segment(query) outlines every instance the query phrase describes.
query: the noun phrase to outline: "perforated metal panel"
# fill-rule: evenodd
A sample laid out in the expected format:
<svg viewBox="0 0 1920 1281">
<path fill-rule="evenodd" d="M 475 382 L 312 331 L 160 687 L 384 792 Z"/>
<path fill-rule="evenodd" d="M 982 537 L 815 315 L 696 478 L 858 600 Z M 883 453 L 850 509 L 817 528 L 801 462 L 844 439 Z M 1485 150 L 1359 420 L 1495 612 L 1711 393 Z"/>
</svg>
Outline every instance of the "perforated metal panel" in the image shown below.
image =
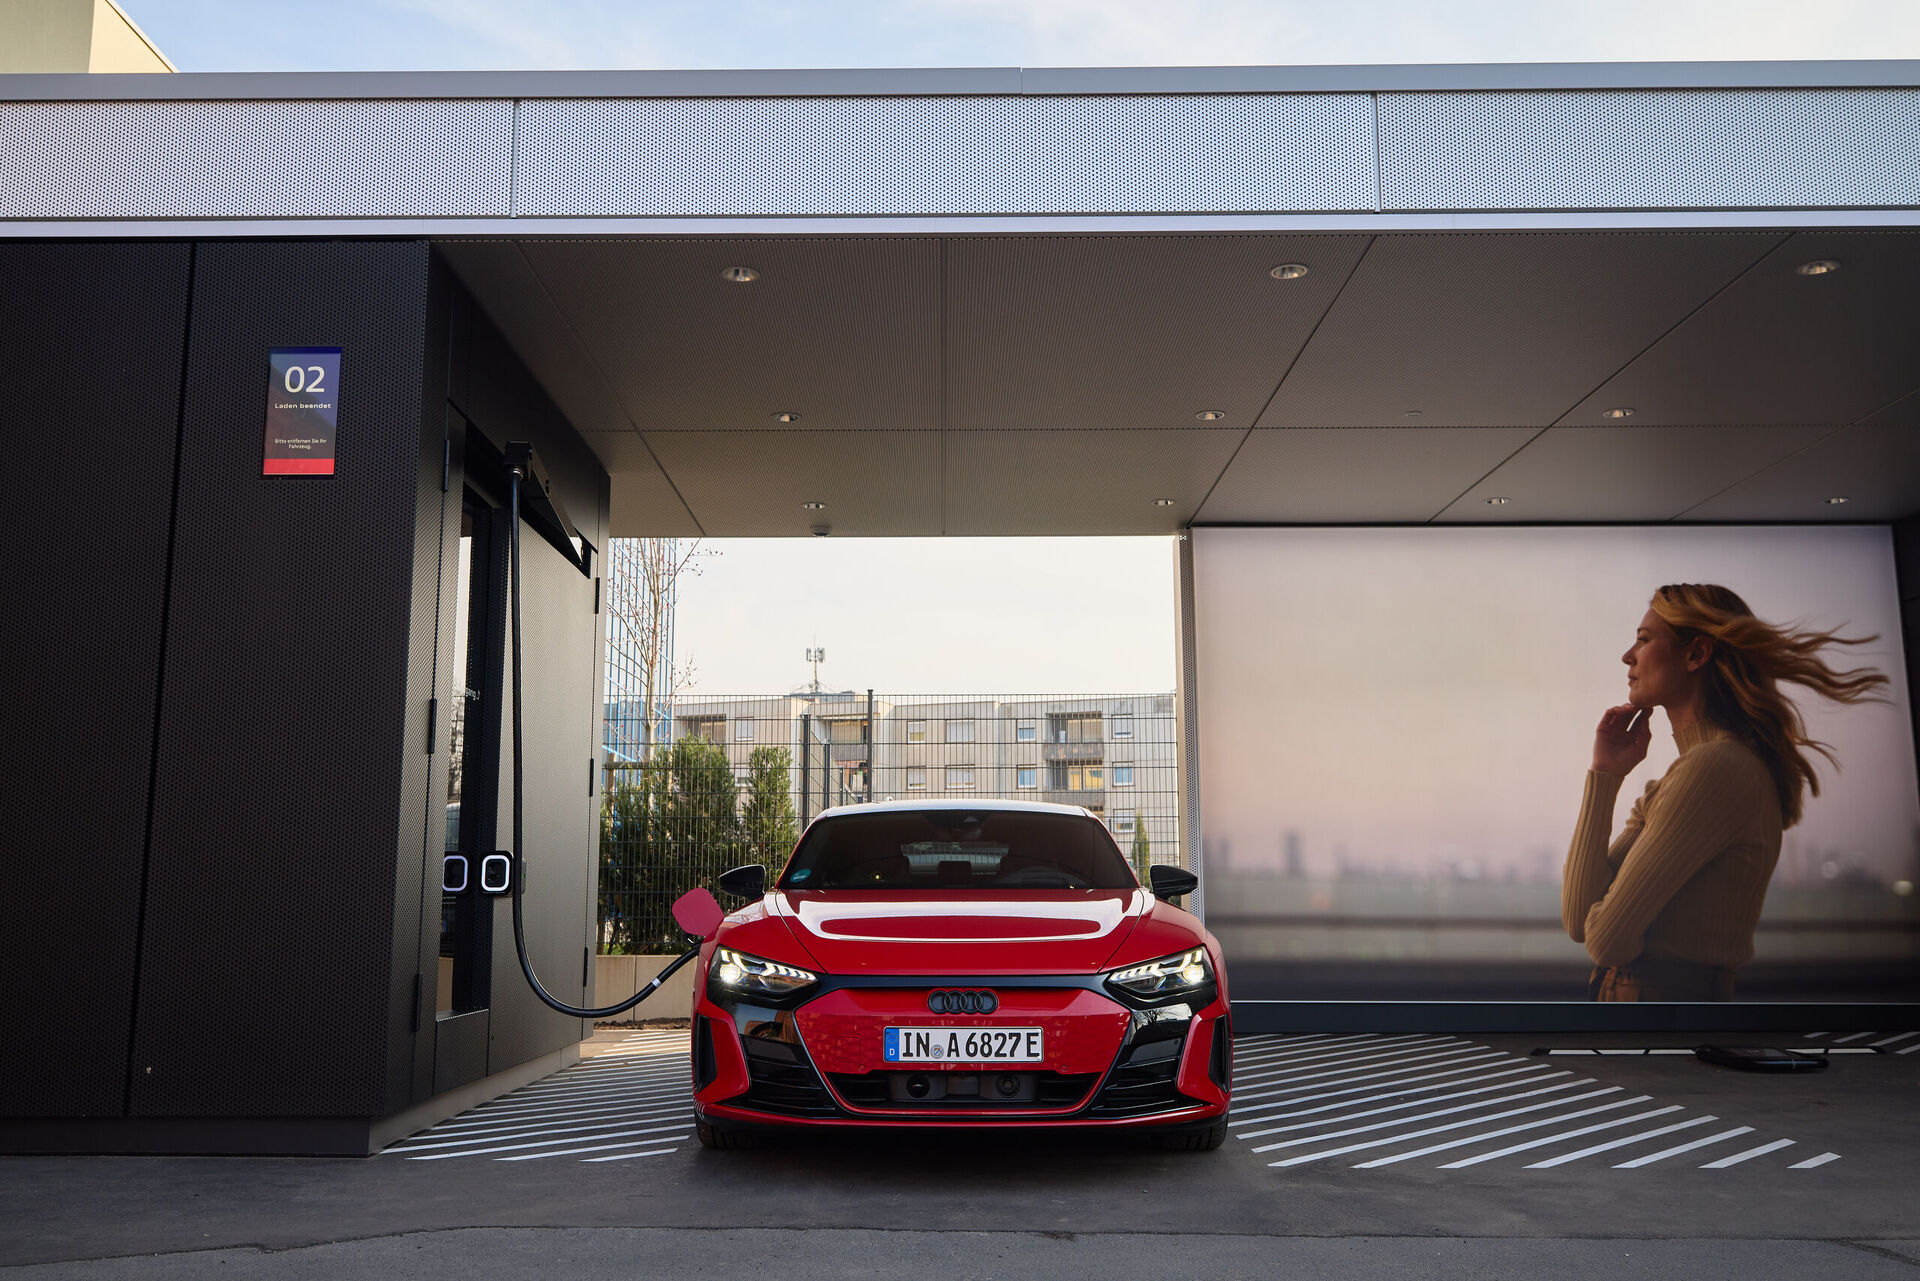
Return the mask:
<svg viewBox="0 0 1920 1281">
<path fill-rule="evenodd" d="M 1920 91 L 1909 89 L 1789 90 L 1705 90 L 1389 93 L 1379 95 L 1381 195 L 1384 210 L 1491 210 L 1904 207 L 1920 204 Z"/>
<path fill-rule="evenodd" d="M 517 216 L 805 215 L 1112 212 L 1313 211 L 1372 209 L 1375 193 L 1372 99 L 1366 94 L 1152 96 L 530 100 L 520 103 L 516 176 Z"/>
<path fill-rule="evenodd" d="M 361 101 L 85 102 L 0 102 L 0 218 L 245 218 L 503 216 L 509 214 L 513 103 L 505 100 L 431 101 Z"/>
</svg>

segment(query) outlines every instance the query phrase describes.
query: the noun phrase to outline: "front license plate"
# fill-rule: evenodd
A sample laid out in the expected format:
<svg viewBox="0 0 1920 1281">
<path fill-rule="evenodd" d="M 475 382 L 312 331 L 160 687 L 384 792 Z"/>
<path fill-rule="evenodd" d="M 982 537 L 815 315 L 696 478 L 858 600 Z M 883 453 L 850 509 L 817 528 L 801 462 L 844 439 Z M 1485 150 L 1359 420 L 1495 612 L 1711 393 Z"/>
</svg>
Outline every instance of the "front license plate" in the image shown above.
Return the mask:
<svg viewBox="0 0 1920 1281">
<path fill-rule="evenodd" d="M 1034 1027 L 951 1028 L 909 1027 L 886 1027 L 884 1034 L 884 1058 L 889 1063 L 1038 1063 L 1042 1061 L 1042 1029 Z"/>
</svg>

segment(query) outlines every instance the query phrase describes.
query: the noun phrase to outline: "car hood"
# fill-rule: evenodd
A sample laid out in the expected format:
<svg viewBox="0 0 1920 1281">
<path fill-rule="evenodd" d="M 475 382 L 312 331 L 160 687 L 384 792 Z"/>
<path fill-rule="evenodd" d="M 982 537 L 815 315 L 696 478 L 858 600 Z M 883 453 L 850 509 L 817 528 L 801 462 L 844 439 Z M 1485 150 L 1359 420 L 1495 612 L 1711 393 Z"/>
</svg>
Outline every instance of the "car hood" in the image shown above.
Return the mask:
<svg viewBox="0 0 1920 1281">
<path fill-rule="evenodd" d="M 1006 890 L 934 896 L 924 891 L 782 891 L 767 896 L 768 914 L 781 920 L 804 950 L 828 973 L 948 976 L 1007 974 L 1084 974 L 1098 972 L 1132 932 L 1153 901 L 1140 890 Z"/>
</svg>

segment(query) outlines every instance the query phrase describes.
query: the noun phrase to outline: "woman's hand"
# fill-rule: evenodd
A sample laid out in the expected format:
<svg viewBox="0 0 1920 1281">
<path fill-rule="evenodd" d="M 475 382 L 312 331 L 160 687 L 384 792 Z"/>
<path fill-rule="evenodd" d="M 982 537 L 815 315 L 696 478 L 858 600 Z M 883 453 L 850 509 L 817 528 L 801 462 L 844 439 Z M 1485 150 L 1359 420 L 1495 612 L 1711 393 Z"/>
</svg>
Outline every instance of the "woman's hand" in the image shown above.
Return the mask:
<svg viewBox="0 0 1920 1281">
<path fill-rule="evenodd" d="M 1591 769 L 1598 772 L 1624 776 L 1645 759 L 1651 739 L 1651 709 L 1636 708 L 1629 704 L 1609 708 L 1603 715 L 1596 731 Z"/>
</svg>

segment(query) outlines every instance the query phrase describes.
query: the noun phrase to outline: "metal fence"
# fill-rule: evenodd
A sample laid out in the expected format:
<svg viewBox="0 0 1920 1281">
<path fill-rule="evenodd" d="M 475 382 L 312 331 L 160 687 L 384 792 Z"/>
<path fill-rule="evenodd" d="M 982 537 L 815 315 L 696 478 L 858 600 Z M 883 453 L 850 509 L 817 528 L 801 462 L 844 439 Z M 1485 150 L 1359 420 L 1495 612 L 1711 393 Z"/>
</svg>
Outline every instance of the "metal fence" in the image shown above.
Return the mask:
<svg viewBox="0 0 1920 1281">
<path fill-rule="evenodd" d="M 637 761 L 610 754 L 605 772 L 600 845 L 599 926 L 603 952 L 675 951 L 680 937 L 668 914 L 673 899 L 694 885 L 713 886 L 720 871 L 749 862 L 779 868 L 807 821 L 829 807 L 892 800 L 1028 799 L 1083 806 L 1102 819 L 1141 874 L 1149 864 L 1186 865 L 1180 835 L 1175 709 L 1172 693 L 1077 695 L 901 695 L 825 691 L 767 696 L 679 696 L 656 741 L 642 745 Z M 608 705 L 609 723 L 647 720 L 617 700 Z"/>
</svg>

